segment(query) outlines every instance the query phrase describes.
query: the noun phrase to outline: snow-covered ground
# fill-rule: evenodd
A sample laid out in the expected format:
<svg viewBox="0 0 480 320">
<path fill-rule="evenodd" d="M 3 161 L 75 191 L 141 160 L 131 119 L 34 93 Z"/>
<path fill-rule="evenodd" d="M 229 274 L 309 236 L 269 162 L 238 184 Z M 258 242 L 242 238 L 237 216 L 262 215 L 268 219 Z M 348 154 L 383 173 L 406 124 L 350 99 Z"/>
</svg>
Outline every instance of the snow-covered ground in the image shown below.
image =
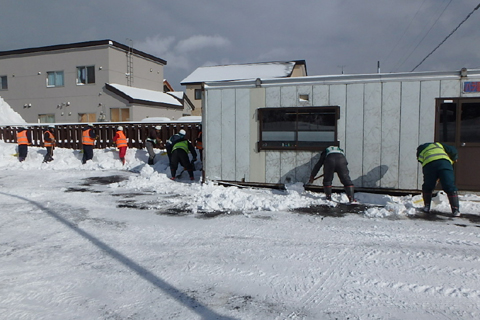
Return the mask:
<svg viewBox="0 0 480 320">
<path fill-rule="evenodd" d="M 0 142 L 0 319 L 330 319 L 480 319 L 480 221 L 480 197 L 472 194 L 461 195 L 461 210 L 467 218 L 428 220 L 410 218 L 421 203 L 413 196 L 397 197 L 364 193 L 355 194 L 361 203 L 380 206 L 348 206 L 324 200 L 324 194 L 305 191 L 301 184 L 289 185 L 286 191 L 249 188 L 225 187 L 210 183 L 200 184 L 200 171 L 195 172 L 196 181 L 191 182 L 187 175 L 175 182 L 170 180 L 167 157 L 160 153 L 154 166 L 145 165 L 147 155 L 145 150 L 128 149 L 126 167 L 122 166 L 115 149 L 95 150 L 94 160 L 82 165 L 79 151 L 56 148 L 52 163 L 42 163 L 45 149 L 30 147 L 26 162 L 18 162 L 14 145 Z M 435 200 L 435 210 L 448 212 L 448 200 L 442 195 Z M 346 202 L 345 195 L 339 194 L 334 197 L 337 202 Z"/>
</svg>

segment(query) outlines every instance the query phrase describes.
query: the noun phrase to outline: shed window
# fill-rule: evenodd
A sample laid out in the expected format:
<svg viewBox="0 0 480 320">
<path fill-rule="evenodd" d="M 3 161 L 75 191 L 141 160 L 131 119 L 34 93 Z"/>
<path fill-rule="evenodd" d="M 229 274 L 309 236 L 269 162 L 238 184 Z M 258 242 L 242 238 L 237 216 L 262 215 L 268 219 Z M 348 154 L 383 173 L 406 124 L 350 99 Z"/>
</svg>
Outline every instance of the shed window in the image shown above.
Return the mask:
<svg viewBox="0 0 480 320">
<path fill-rule="evenodd" d="M 260 133 L 259 150 L 321 150 L 328 146 L 337 144 L 337 120 L 339 117 L 339 106 L 326 106 L 324 107 L 307 107 L 285 108 L 264 108 L 258 109 L 260 128 Z"/>
</svg>

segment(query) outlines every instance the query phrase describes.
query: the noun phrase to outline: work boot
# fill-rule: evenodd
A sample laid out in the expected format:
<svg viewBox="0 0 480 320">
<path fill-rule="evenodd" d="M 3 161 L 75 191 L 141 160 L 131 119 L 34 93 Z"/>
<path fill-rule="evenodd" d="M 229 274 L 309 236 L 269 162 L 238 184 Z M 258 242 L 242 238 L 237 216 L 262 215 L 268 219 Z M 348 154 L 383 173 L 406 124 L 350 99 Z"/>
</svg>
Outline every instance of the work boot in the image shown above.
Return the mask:
<svg viewBox="0 0 480 320">
<path fill-rule="evenodd" d="M 427 213 L 429 213 L 431 208 L 431 205 L 432 193 L 424 192 L 422 192 L 422 195 L 424 203 L 423 211 Z"/>
<path fill-rule="evenodd" d="M 448 194 L 448 197 L 451 208 L 452 214 L 452 216 L 457 217 L 461 215 L 459 209 L 459 200 L 457 191 L 453 191 L 455 192 Z"/>
<path fill-rule="evenodd" d="M 332 196 L 331 198 L 332 192 L 332 186 L 325 186 L 323 187 L 324 191 L 324 192 L 326 196 L 326 200 L 332 200 Z"/>
<path fill-rule="evenodd" d="M 352 185 L 350 186 L 345 186 L 345 191 L 350 203 L 357 202 L 355 198 L 354 197 L 354 186 Z"/>
</svg>

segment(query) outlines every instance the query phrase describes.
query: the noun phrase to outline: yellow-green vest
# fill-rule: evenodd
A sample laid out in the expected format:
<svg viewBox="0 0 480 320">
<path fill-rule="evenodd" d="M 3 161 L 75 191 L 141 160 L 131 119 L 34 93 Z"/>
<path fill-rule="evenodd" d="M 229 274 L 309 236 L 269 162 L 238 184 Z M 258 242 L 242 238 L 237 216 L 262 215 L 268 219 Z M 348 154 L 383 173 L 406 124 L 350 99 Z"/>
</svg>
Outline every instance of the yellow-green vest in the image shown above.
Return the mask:
<svg viewBox="0 0 480 320">
<path fill-rule="evenodd" d="M 188 155 L 189 151 L 188 146 L 188 141 L 186 140 L 182 140 L 184 141 L 177 142 L 172 149 L 172 152 L 177 149 L 183 149 Z"/>
<path fill-rule="evenodd" d="M 445 151 L 443 147 L 440 143 L 433 143 L 428 146 L 419 154 L 418 161 L 424 166 L 429 163 L 436 160 L 444 159 L 448 160 L 452 165 L 454 163 L 453 162 Z"/>
</svg>

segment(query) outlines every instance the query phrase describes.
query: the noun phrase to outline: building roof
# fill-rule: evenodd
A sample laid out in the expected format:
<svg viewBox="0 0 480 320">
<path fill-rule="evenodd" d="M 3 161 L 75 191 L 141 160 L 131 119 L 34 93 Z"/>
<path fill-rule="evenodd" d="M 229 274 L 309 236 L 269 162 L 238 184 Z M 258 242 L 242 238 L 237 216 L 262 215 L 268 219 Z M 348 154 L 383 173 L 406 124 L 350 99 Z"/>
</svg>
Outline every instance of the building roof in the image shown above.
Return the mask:
<svg viewBox="0 0 480 320">
<path fill-rule="evenodd" d="M 159 91 L 137 88 L 118 84 L 114 84 L 106 84 L 106 89 L 120 96 L 125 99 L 130 103 L 142 104 L 146 105 L 159 106 L 173 108 L 183 108 L 183 101 L 179 100 L 176 96 L 171 94 Z"/>
<path fill-rule="evenodd" d="M 124 51 L 130 51 L 134 54 L 145 58 L 159 63 L 165 65 L 168 63 L 164 60 L 136 49 L 112 40 L 107 39 L 105 40 L 100 40 L 83 42 L 66 44 L 55 45 L 39 47 L 19 49 L 7 51 L 0 51 L 0 57 L 4 56 L 25 54 L 47 52 L 72 49 L 79 48 L 83 48 L 99 46 L 111 46 L 120 49 Z"/>
<path fill-rule="evenodd" d="M 209 82 L 216 81 L 226 81 L 243 80 L 261 78 L 282 78 L 291 76 L 295 66 L 299 64 L 305 65 L 305 60 L 298 60 L 296 61 L 288 61 L 268 62 L 244 64 L 227 65 L 204 67 L 199 67 L 182 81 L 181 82 L 182 85 L 188 84 Z"/>
</svg>

